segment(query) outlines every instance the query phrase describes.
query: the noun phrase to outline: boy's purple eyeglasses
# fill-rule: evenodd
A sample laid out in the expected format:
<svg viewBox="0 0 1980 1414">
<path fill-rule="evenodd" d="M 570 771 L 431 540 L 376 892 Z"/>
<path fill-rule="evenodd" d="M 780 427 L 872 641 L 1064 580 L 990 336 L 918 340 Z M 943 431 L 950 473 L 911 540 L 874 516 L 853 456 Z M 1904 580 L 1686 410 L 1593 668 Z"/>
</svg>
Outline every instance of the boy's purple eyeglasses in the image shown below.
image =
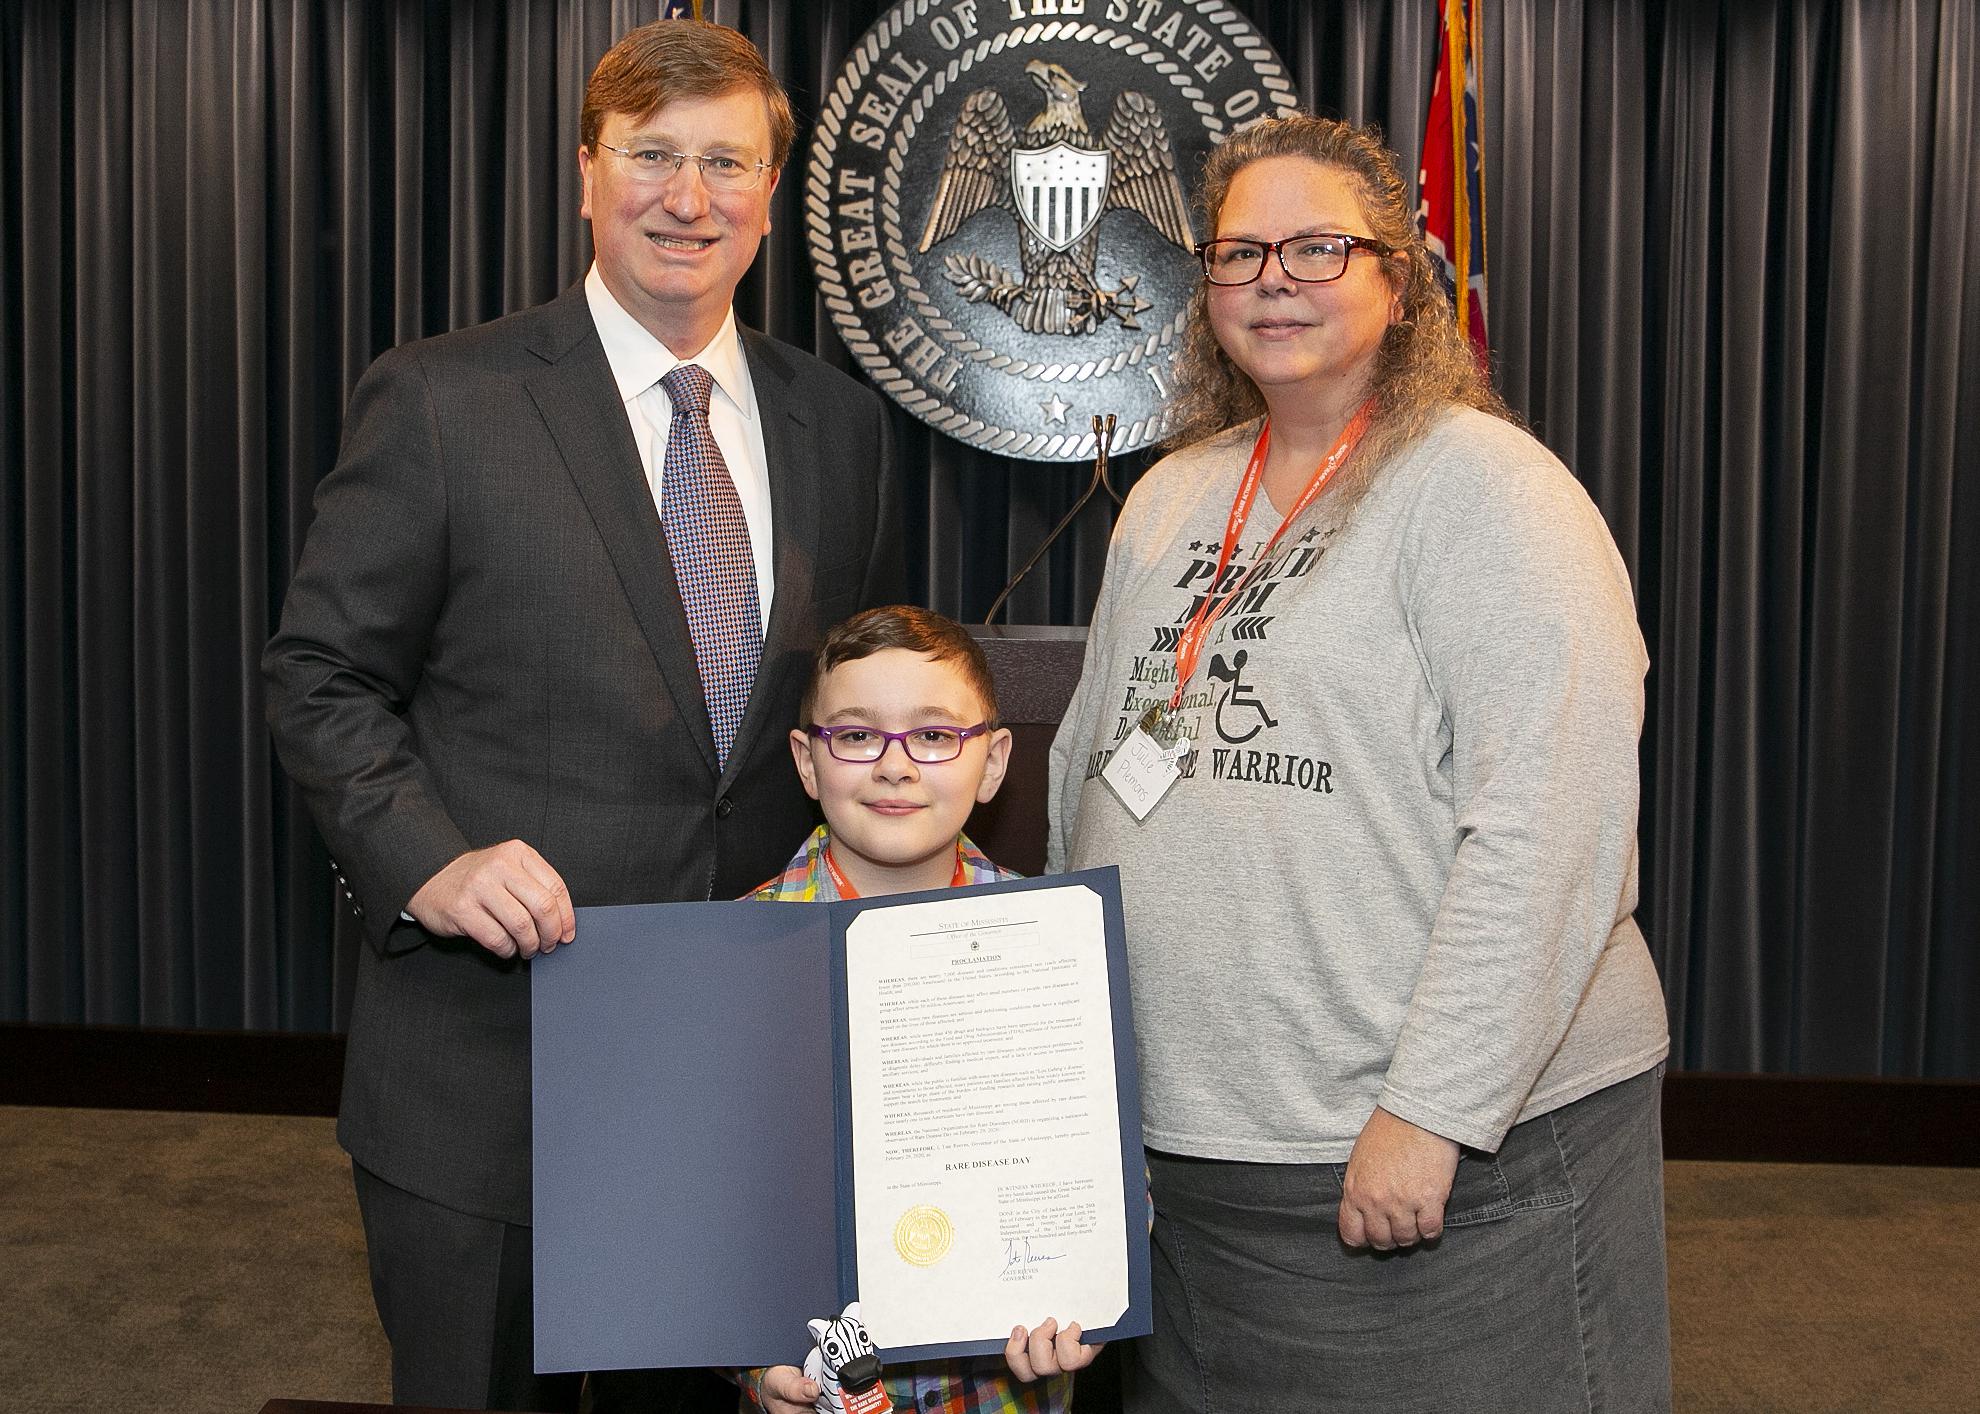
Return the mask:
<svg viewBox="0 0 1980 1414">
<path fill-rule="evenodd" d="M 966 740 L 993 730 L 993 724 L 988 721 L 964 728 L 931 726 L 895 732 L 859 725 L 824 726 L 813 722 L 808 729 L 810 734 L 823 739 L 834 758 L 847 763 L 872 763 L 885 755 L 889 743 L 899 741 L 909 759 L 918 764 L 937 764 L 958 758 Z"/>
</svg>

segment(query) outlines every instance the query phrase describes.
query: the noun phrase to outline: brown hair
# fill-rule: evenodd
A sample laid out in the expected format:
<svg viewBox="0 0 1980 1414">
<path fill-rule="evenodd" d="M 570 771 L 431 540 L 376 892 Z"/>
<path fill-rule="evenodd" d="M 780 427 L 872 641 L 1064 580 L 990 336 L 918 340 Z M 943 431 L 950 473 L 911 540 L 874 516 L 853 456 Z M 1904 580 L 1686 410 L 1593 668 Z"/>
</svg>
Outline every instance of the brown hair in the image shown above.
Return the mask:
<svg viewBox="0 0 1980 1414">
<path fill-rule="evenodd" d="M 580 117 L 580 142 L 595 155 L 605 115 L 615 112 L 644 118 L 677 99 L 714 97 L 751 88 L 763 97 L 768 113 L 773 167 L 783 168 L 795 138 L 795 122 L 787 95 L 752 43 L 734 29 L 696 20 L 660 20 L 627 32 L 601 59 L 589 78 Z"/>
<path fill-rule="evenodd" d="M 1205 165 L 1198 202 L 1205 229 L 1214 235 L 1221 208 L 1238 173 L 1256 161 L 1283 156 L 1306 158 L 1342 173 L 1351 184 L 1374 237 L 1397 249 L 1383 261 L 1384 271 L 1399 300 L 1403 317 L 1389 328 L 1378 351 L 1372 377 L 1373 417 L 1354 460 L 1359 469 L 1380 467 L 1419 438 L 1439 411 L 1452 403 L 1474 407 L 1511 421 L 1512 416 L 1479 366 L 1455 316 L 1410 212 L 1407 186 L 1378 129 L 1304 114 L 1265 121 L 1237 134 L 1212 151 Z M 1191 301 L 1188 326 L 1178 353 L 1167 446 L 1177 449 L 1257 418 L 1267 410 L 1261 392 L 1218 345 L 1207 314 L 1207 285 L 1200 285 Z"/>
<path fill-rule="evenodd" d="M 860 660 L 886 649 L 902 649 L 956 665 L 980 699 L 990 726 L 998 725 L 998 707 L 993 677 L 982 648 L 961 624 L 942 614 L 909 605 L 891 605 L 866 610 L 843 621 L 828 633 L 816 656 L 812 676 L 803 696 L 799 724 L 808 727 L 824 677 L 839 664 Z"/>
</svg>

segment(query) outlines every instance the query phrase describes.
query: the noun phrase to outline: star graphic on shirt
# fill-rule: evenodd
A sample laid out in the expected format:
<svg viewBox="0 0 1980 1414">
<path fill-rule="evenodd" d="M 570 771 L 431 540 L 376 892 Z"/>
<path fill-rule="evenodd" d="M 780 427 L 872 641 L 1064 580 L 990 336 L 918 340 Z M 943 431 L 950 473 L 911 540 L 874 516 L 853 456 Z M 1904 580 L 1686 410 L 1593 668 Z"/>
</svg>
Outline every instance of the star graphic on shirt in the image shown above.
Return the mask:
<svg viewBox="0 0 1980 1414">
<path fill-rule="evenodd" d="M 1309 543 L 1318 537 L 1319 533 L 1318 527 L 1311 527 L 1301 539 L 1301 543 Z"/>
<path fill-rule="evenodd" d="M 1199 540 L 1192 540 L 1187 547 L 1190 551 L 1199 551 L 1202 547 L 1202 542 Z"/>
<path fill-rule="evenodd" d="M 1071 405 L 1064 402 L 1055 391 L 1050 400 L 1039 404 L 1049 421 L 1053 423 L 1064 424 Z"/>
</svg>

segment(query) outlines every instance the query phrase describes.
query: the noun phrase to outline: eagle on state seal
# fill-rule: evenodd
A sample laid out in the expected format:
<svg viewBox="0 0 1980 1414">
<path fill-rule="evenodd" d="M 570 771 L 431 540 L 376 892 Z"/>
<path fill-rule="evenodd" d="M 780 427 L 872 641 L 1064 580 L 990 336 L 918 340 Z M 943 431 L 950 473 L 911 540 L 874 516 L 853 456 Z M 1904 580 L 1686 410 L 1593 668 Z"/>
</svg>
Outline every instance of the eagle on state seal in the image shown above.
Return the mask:
<svg viewBox="0 0 1980 1414">
<path fill-rule="evenodd" d="M 1132 209 L 1183 250 L 1193 248 L 1186 201 L 1177 176 L 1175 154 L 1155 102 L 1137 91 L 1119 93 L 1105 134 L 1096 142 L 1082 112 L 1080 95 L 1087 86 L 1059 64 L 1033 59 L 1024 70 L 1044 93 L 1044 109 L 1017 133 L 1000 94 L 988 88 L 969 95 L 950 133 L 947 155 L 919 247 L 922 253 L 955 234 L 970 217 L 993 204 L 1013 213 L 1019 224 L 1021 275 L 974 255 L 947 255 L 945 275 L 971 303 L 989 301 L 1029 332 L 1076 335 L 1092 332 L 1111 316 L 1127 329 L 1140 328 L 1135 316 L 1152 306 L 1134 292 L 1140 277 L 1128 274 L 1117 290 L 1102 289 L 1095 276 L 1100 217 L 1109 209 Z"/>
</svg>

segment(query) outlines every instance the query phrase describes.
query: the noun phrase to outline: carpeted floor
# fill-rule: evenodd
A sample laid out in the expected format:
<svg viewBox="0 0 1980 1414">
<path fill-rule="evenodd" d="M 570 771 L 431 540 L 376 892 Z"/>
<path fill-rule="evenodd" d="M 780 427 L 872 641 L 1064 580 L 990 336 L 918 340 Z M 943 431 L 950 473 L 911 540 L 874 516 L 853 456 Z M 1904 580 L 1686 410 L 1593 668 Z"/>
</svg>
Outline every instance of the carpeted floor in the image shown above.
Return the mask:
<svg viewBox="0 0 1980 1414">
<path fill-rule="evenodd" d="M 1686 1414 L 1860 1414 L 1863 1410 L 1913 1414 L 1980 1411 L 1980 1170 L 1851 1166 L 1672 1163 L 1667 1166 L 1667 1209 L 1676 1408 Z"/>
<path fill-rule="evenodd" d="M 0 1107 L 0 1410 L 118 1414 L 252 1414 L 270 1397 L 384 1401 L 388 1394 L 387 1351 L 371 1309 L 349 1172 L 326 1119 Z M 1917 1414 L 1980 1409 L 1980 1170 L 1672 1163 L 1667 1169 L 1676 1406 L 1684 1414 L 1861 1414 L 1862 1410 Z"/>
<path fill-rule="evenodd" d="M 254 1414 L 268 1397 L 389 1400 L 389 1351 L 373 1313 L 348 1161 L 335 1145 L 333 1120 L 69 1109 L 0 1109 L 0 1407 L 29 1414 L 203 1414 Z"/>
</svg>

